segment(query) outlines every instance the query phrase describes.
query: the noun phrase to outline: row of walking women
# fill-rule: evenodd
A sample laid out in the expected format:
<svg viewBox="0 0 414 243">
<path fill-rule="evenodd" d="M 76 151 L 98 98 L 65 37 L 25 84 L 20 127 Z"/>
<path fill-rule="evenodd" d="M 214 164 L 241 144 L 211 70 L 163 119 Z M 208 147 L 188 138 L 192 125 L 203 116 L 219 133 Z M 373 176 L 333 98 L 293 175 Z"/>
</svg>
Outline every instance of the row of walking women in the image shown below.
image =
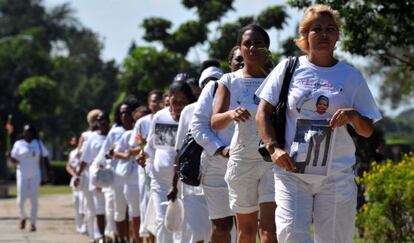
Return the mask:
<svg viewBox="0 0 414 243">
<path fill-rule="evenodd" d="M 334 57 L 335 46 L 340 36 L 340 18 L 338 12 L 325 5 L 314 5 L 307 9 L 300 24 L 297 46 L 306 54 L 297 58 L 287 87 L 286 128 L 273 127 L 271 116 L 282 96 L 283 85 L 290 62 L 286 58 L 270 71 L 268 65 L 269 36 L 263 28 L 253 23 L 240 29 L 236 44 L 230 55 L 234 65 L 230 73 L 223 74 L 218 66 L 204 68 L 197 83 L 182 74 L 178 75 L 169 88 L 169 106 L 161 108 L 162 93 L 155 91 L 148 95 L 149 114 L 132 98 L 127 98 L 119 108 L 122 126 L 109 127 L 108 117 L 103 111 L 97 114 L 97 131 L 84 134 L 79 166 L 75 173 L 74 185 L 81 187 L 86 201 L 89 234 L 92 240 L 104 236 L 106 227 L 115 231 L 121 240 L 127 240 L 128 231 L 126 214 L 131 219 L 132 237 L 137 242 L 148 236 L 149 242 L 256 242 L 257 237 L 263 242 L 353 242 L 357 192 L 354 180 L 355 146 L 345 127 L 350 124 L 360 136 L 369 137 L 373 130 L 373 125 L 381 116 L 365 80 L 358 70 Z M 177 154 L 188 131 L 203 149 L 201 156 L 201 185 L 195 187 L 178 182 L 175 163 Z M 168 202 L 180 197 L 184 206 L 184 223 L 177 229 L 171 230 L 164 224 Z M 111 167 L 116 174 L 111 187 L 97 187 L 96 171 Z M 269 154 L 271 162 L 265 161 L 257 149 L 261 139 Z M 310 232 L 310 225 L 314 224 L 314 237 Z M 280 136 L 284 138 L 284 146 L 277 140 Z"/>
</svg>

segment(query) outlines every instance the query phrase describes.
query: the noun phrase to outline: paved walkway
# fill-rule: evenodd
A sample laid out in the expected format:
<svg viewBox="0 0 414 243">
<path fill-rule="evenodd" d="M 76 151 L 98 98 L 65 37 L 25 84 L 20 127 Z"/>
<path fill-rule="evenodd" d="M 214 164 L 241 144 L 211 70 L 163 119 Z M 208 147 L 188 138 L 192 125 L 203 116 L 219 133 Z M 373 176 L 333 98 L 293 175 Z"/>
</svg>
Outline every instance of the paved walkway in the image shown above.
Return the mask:
<svg viewBox="0 0 414 243">
<path fill-rule="evenodd" d="M 24 242 L 31 243 L 85 243 L 89 242 L 88 237 L 77 233 L 74 228 L 73 214 L 74 214 L 71 202 L 71 194 L 60 194 L 56 195 L 41 196 L 39 199 L 39 206 L 37 226 L 37 232 L 29 232 L 30 223 L 27 222 L 25 230 L 19 230 L 17 226 L 19 221 L 17 207 L 15 198 L 5 199 L 0 199 L 0 243 L 20 243 Z M 30 204 L 27 200 L 27 206 Z"/>
</svg>

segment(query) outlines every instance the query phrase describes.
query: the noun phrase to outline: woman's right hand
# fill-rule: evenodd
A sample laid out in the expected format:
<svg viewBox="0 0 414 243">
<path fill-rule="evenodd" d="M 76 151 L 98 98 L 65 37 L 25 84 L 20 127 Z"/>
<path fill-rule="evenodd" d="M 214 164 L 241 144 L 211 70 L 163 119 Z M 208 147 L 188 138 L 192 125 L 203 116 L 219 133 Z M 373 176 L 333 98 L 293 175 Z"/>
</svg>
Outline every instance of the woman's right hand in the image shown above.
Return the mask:
<svg viewBox="0 0 414 243">
<path fill-rule="evenodd" d="M 167 198 L 169 202 L 170 200 L 174 202 L 175 201 L 177 197 L 178 191 L 177 187 L 173 186 L 172 186 L 169 191 L 167 195 Z"/>
<path fill-rule="evenodd" d="M 235 109 L 230 111 L 230 115 L 231 119 L 237 122 L 244 122 L 250 119 L 251 115 L 244 107 L 239 106 Z"/>
<path fill-rule="evenodd" d="M 286 152 L 285 150 L 278 148 L 274 148 L 273 154 L 272 152 L 271 154 L 271 158 L 274 164 L 275 164 L 281 168 L 285 169 L 288 171 L 292 172 L 296 169 L 294 163 L 294 162 L 291 158 Z"/>
<path fill-rule="evenodd" d="M 143 153 L 139 153 L 136 157 L 136 161 L 141 167 L 145 168 L 146 164 L 146 159 L 148 158 L 148 154 L 144 152 Z"/>
</svg>

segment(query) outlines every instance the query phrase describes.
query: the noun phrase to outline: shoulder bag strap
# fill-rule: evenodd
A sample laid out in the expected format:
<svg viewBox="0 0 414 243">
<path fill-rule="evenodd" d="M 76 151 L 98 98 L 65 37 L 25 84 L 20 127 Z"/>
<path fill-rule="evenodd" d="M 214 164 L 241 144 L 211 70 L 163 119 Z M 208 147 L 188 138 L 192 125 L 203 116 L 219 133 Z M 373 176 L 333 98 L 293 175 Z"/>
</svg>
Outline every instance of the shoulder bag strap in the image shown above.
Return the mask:
<svg viewBox="0 0 414 243">
<path fill-rule="evenodd" d="M 293 57 L 291 57 L 293 56 L 289 57 L 283 81 L 283 83 L 281 91 L 279 98 L 279 103 L 286 103 L 287 98 L 288 94 L 288 90 L 290 85 L 290 82 L 296 67 L 299 58 L 295 56 Z"/>
</svg>

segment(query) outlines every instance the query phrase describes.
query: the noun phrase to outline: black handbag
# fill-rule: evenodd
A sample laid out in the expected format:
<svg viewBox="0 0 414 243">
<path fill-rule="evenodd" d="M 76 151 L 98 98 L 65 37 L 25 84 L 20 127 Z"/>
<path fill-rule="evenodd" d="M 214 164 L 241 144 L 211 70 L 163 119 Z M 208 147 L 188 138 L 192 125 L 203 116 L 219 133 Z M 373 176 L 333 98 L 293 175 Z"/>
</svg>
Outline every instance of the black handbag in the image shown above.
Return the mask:
<svg viewBox="0 0 414 243">
<path fill-rule="evenodd" d="M 200 168 L 200 159 L 203 149 L 195 140 L 190 131 L 187 134 L 182 146 L 178 153 L 178 175 L 181 181 L 186 184 L 193 186 L 199 186 L 201 177 Z"/>
<path fill-rule="evenodd" d="M 279 147 L 283 149 L 285 146 L 286 141 L 285 140 L 286 118 L 287 101 L 288 91 L 291 79 L 296 67 L 299 57 L 289 57 L 284 78 L 283 83 L 278 102 L 274 108 L 271 115 L 271 123 L 276 133 L 276 140 Z M 266 162 L 272 162 L 270 154 L 262 140 L 260 140 L 259 145 L 258 151 Z"/>
</svg>

